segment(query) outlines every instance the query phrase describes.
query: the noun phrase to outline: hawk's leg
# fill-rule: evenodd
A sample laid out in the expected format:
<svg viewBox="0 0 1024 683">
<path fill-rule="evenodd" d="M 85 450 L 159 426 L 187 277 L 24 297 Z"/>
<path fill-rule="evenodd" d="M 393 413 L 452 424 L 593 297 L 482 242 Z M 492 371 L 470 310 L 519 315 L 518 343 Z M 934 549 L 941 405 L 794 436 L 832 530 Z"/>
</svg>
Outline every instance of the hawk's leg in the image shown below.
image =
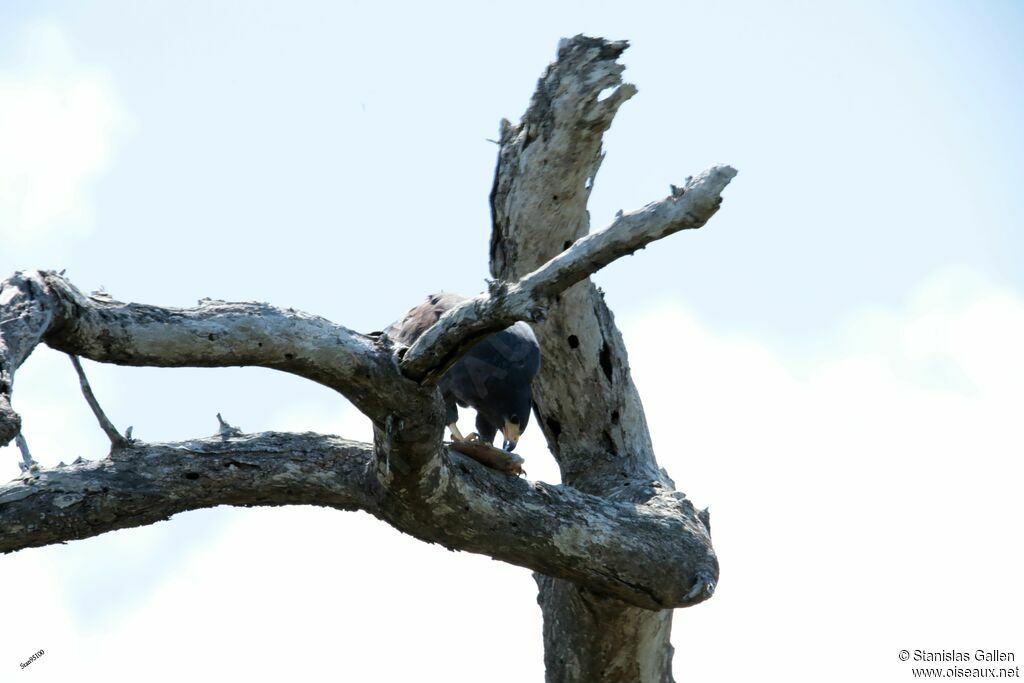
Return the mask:
<svg viewBox="0 0 1024 683">
<path fill-rule="evenodd" d="M 490 445 L 493 444 L 497 431 L 497 427 L 491 424 L 482 414 L 478 413 L 475 421 L 477 432 L 480 442 Z"/>
<path fill-rule="evenodd" d="M 452 441 L 463 441 L 465 438 L 457 427 L 458 411 L 454 395 L 450 393 L 444 393 L 443 398 L 445 403 L 446 419 L 446 423 L 451 433 Z"/>
<path fill-rule="evenodd" d="M 453 422 L 447 425 L 451 433 L 452 441 L 463 441 L 467 439 L 461 433 L 456 423 Z"/>
</svg>

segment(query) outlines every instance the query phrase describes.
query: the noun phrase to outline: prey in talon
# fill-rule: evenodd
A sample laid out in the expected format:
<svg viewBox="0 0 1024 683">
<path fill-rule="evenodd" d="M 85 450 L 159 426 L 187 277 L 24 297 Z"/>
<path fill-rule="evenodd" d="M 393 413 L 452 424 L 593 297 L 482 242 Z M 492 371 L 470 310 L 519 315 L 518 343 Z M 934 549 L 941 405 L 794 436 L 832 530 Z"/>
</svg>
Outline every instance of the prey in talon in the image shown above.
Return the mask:
<svg viewBox="0 0 1024 683">
<path fill-rule="evenodd" d="M 538 342 L 530 326 L 524 322 L 517 322 L 512 326 L 483 338 L 454 363 L 438 382 L 446 406 L 446 420 L 454 441 L 492 445 L 499 430 L 503 437 L 503 449 L 508 452 L 513 451 L 529 422 L 532 403 L 531 384 L 540 367 L 540 351 Z M 466 299 L 450 292 L 430 295 L 425 302 L 413 308 L 399 321 L 387 328 L 386 333 L 396 341 L 410 345 L 447 311 Z M 476 432 L 463 436 L 456 424 L 459 406 L 476 409 Z"/>
</svg>

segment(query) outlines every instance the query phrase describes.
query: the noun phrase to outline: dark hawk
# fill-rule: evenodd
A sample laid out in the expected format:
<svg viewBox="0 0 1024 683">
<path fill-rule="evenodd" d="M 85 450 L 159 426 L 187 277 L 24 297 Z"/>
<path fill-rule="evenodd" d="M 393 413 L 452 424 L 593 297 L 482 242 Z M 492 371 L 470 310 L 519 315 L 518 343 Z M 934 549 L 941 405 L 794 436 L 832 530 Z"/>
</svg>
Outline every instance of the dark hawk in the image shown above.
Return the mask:
<svg viewBox="0 0 1024 683">
<path fill-rule="evenodd" d="M 478 439 L 487 444 L 492 444 L 498 430 L 504 434 L 504 450 L 512 451 L 529 422 L 532 404 L 531 383 L 541 366 L 539 345 L 531 328 L 524 321 L 484 338 L 473 346 L 447 370 L 438 383 L 446 406 L 446 422 L 455 441 Z M 449 292 L 430 295 L 425 302 L 413 308 L 399 321 L 387 328 L 386 333 L 395 341 L 410 345 L 448 310 L 466 299 Z M 476 409 L 476 434 L 464 438 L 457 426 L 458 406 Z"/>
</svg>

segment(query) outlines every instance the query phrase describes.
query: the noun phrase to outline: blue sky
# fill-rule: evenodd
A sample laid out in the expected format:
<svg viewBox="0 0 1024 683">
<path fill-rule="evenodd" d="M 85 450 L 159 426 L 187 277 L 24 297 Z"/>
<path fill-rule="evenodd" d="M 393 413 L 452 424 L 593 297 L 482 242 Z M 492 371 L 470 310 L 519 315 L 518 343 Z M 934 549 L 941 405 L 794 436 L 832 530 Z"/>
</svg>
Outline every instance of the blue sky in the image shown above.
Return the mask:
<svg viewBox="0 0 1024 683">
<path fill-rule="evenodd" d="M 727 625 L 779 610 L 767 588 L 793 571 L 764 558 L 783 558 L 814 573 L 801 579 L 819 593 L 787 598 L 794 617 L 774 639 L 751 630 L 756 666 L 777 666 L 785 632 L 811 641 L 821 595 L 836 597 L 849 611 L 845 629 L 871 624 L 871 610 L 893 610 L 895 625 L 845 633 L 871 654 L 833 680 L 903 676 L 888 651 L 915 637 L 926 647 L 1018 646 L 1000 637 L 996 602 L 1018 615 L 1022 594 L 1008 580 L 1024 569 L 1019 548 L 997 543 L 1018 516 L 1008 482 L 1020 482 L 1019 388 L 1024 288 L 1021 181 L 1024 176 L 1024 9 L 1016 2 L 680 3 L 443 4 L 297 3 L 102 2 L 37 2 L 0 5 L 0 272 L 36 267 L 63 268 L 86 291 L 103 286 L 119 299 L 188 306 L 201 297 L 267 301 L 315 312 L 362 331 L 380 329 L 431 290 L 480 291 L 487 273 L 488 203 L 499 119 L 517 119 L 561 37 L 581 32 L 631 40 L 625 78 L 639 87 L 610 130 L 590 207 L 593 227 L 667 193 L 668 185 L 719 161 L 740 169 L 720 214 L 702 230 L 671 237 L 597 275 L 624 330 L 660 457 L 693 500 L 713 507 L 725 575 L 716 600 L 677 616 L 677 675 L 727 681 L 760 671 L 721 667 Z M 158 526 L 0 559 L 0 575 L 41 576 L 47 597 L 16 635 L 0 633 L 0 667 L 50 647 L 34 674 L 95 670 L 124 681 L 157 652 L 138 638 L 131 658 L 108 644 L 155 631 L 193 652 L 208 673 L 226 665 L 179 629 L 201 611 L 188 596 L 231 613 L 245 609 L 248 588 L 263 591 L 271 616 L 217 625 L 238 635 L 224 646 L 242 654 L 251 638 L 266 638 L 258 668 L 268 676 L 296 662 L 284 653 L 324 629 L 351 637 L 351 672 L 376 656 L 358 624 L 379 619 L 368 597 L 363 607 L 343 586 L 391 571 L 385 561 L 422 567 L 432 586 L 389 606 L 426 656 L 442 643 L 413 635 L 430 629 L 472 645 L 482 667 L 501 650 L 478 629 L 501 612 L 515 629 L 507 680 L 538 679 L 539 621 L 527 572 L 477 558 L 435 552 L 357 516 L 298 509 L 197 512 Z M 350 436 L 365 434 L 365 423 L 329 391 L 270 371 L 109 368 L 88 364 L 93 382 L 112 418 L 148 441 L 212 434 L 217 411 L 247 430 L 314 428 Z M 41 351 L 20 372 L 15 401 L 38 459 L 49 464 L 105 451 L 64 358 Z M 949 547 L 949 528 L 985 549 L 989 582 L 954 616 L 987 629 L 936 628 L 934 592 L 962 579 L 961 560 L 927 561 Z M 868 567 L 837 559 L 836 528 L 851 536 L 857 557 L 884 556 L 902 567 L 873 600 L 848 605 L 825 576 L 854 582 Z M 343 601 L 356 617 L 345 627 L 288 603 L 290 589 L 312 604 Z M 522 442 L 531 477 L 558 478 L 536 432 Z M 769 545 L 773 505 L 785 514 L 789 542 Z M 947 519 L 949 504 L 974 506 L 974 527 Z M 313 677 L 327 666 L 328 640 L 302 666 Z M 350 539 L 338 548 L 312 549 L 316 530 Z M 794 680 L 820 680 L 824 661 L 790 669 Z M 242 557 L 261 566 L 232 593 L 223 583 L 245 569 Z M 0 477 L 16 476 L 15 452 L 0 448 Z M 471 662 L 450 671 L 453 680 L 475 680 Z M 870 522 L 907 536 L 862 535 Z M 888 513 L 860 510 L 864 499 L 886 503 Z M 345 576 L 328 590 L 295 587 Z M 670 373 L 663 366 L 666 347 L 679 355 Z M 698 632 L 705 657 L 686 651 Z M 295 527 L 309 534 L 306 547 L 293 538 Z M 282 549 L 271 558 L 260 554 L 261 544 Z M 465 607 L 429 600 L 432 591 Z M 168 678 L 190 671 L 168 663 Z"/>
<path fill-rule="evenodd" d="M 1024 58 L 1013 46 L 1024 19 L 1016 3 L 958 5 L 766 4 L 643 6 L 626 14 L 613 5 L 565 5 L 498 15 L 489 6 L 379 6 L 330 3 L 250 4 L 244 16 L 226 4 L 180 3 L 90 4 L 88 10 L 60 4 L 3 22 L 16 46 L 19 26 L 49 17 L 64 30 L 78 60 L 107 73 L 128 117 L 114 164 L 93 189 L 104 227 L 60 262 L 88 276 L 97 254 L 144 241 L 166 250 L 162 265 L 138 258 L 100 279 L 112 290 L 124 282 L 149 288 L 177 278 L 183 259 L 199 270 L 223 267 L 225 257 L 249 264 L 222 296 L 303 301 L 305 281 L 264 277 L 290 260 L 347 288 L 382 266 L 402 271 L 433 288 L 478 289 L 483 276 L 489 187 L 498 118 L 519 116 L 557 37 L 581 31 L 632 39 L 625 61 L 642 94 L 624 109 L 608 138 L 608 159 L 593 197 L 593 223 L 604 224 L 618 208 L 640 205 L 689 169 L 724 160 L 742 169 L 746 190 L 720 219 L 718 230 L 648 251 L 646 266 L 675 275 L 672 293 L 709 292 L 691 303 L 725 323 L 785 336 L 804 336 L 835 323 L 841 312 L 866 301 L 895 304 L 927 273 L 946 264 L 966 264 L 1020 287 L 1024 282 L 1012 256 L 1021 253 L 1021 202 L 1012 198 L 1024 150 L 1014 128 L 1024 115 L 1019 79 Z M 373 302 L 353 301 L 325 312 L 360 328 L 380 326 L 409 301 L 397 287 Z M 392 244 L 393 230 L 379 229 L 376 211 L 397 204 L 419 206 L 415 216 L 396 217 L 408 249 L 391 249 L 386 265 L 363 255 Z M 649 290 L 623 265 L 598 278 L 625 306 Z M 331 233 L 344 234 L 344 243 L 312 253 L 305 247 Z M 177 283 L 183 301 L 210 294 L 208 285 Z M 433 258 L 440 244 L 460 266 L 439 271 Z M 429 179 L 416 171 L 440 158 L 447 162 Z"/>
</svg>

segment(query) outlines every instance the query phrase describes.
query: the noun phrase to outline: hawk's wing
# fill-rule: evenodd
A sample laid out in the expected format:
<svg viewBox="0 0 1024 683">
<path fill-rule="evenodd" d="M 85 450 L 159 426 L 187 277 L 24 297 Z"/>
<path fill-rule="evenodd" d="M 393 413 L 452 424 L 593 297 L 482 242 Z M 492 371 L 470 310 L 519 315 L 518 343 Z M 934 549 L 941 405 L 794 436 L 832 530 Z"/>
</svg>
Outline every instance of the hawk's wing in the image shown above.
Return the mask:
<svg viewBox="0 0 1024 683">
<path fill-rule="evenodd" d="M 445 312 L 465 299 L 465 297 L 451 293 L 442 292 L 437 294 L 430 295 L 425 302 L 409 310 L 401 320 L 397 321 L 385 329 L 385 333 L 393 340 L 406 345 L 410 345 L 439 319 Z"/>
</svg>

